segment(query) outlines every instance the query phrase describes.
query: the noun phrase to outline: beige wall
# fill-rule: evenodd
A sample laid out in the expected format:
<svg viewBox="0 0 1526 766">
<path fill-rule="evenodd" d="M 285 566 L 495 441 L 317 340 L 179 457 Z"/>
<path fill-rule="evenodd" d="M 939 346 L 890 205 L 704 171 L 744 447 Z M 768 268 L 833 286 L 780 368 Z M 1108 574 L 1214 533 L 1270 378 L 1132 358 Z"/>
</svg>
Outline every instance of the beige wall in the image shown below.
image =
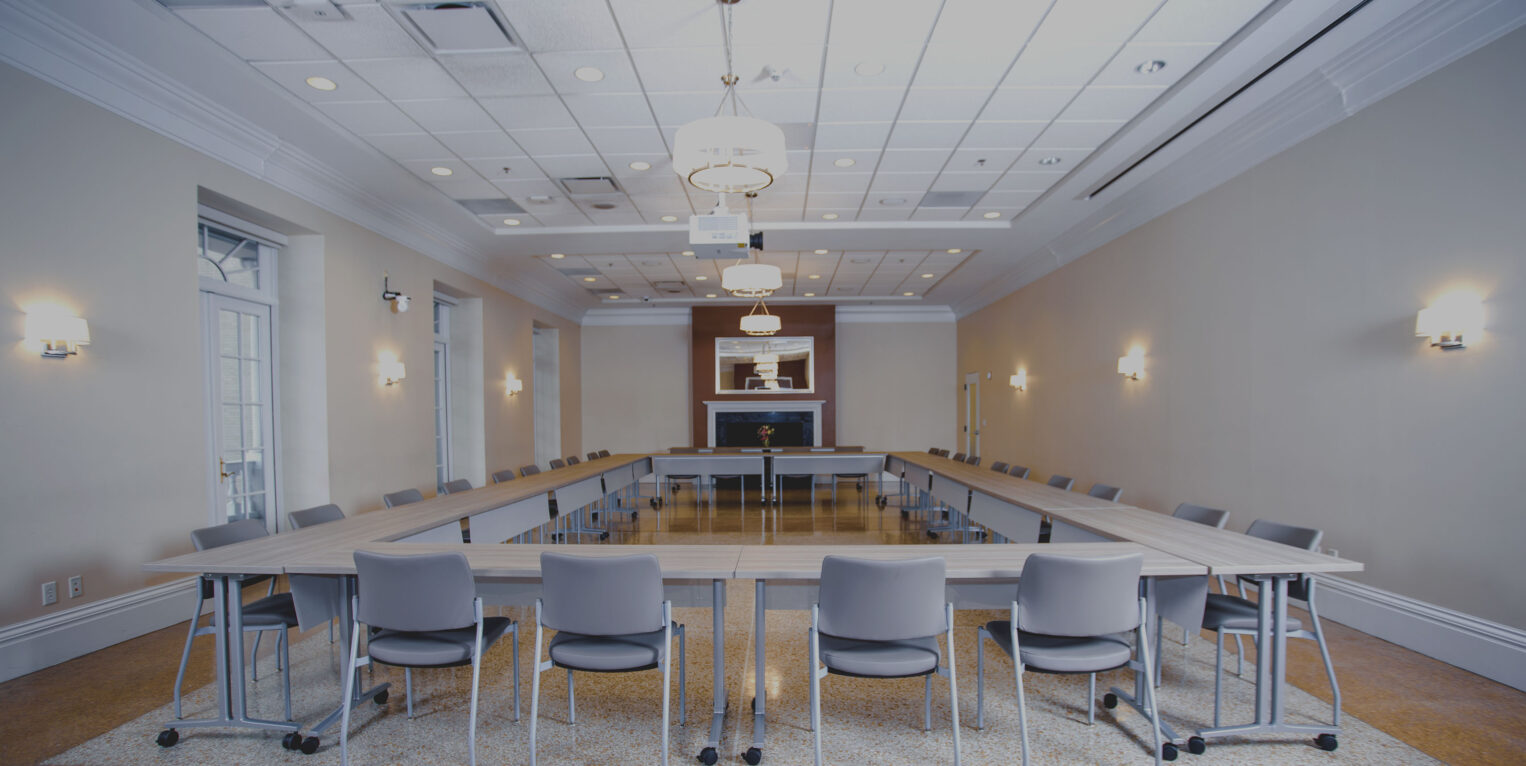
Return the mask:
<svg viewBox="0 0 1526 766">
<path fill-rule="evenodd" d="M 282 313 L 283 337 L 305 330 L 323 335 L 323 343 L 283 354 L 281 360 L 322 365 L 323 385 L 283 387 L 283 405 L 326 421 L 327 451 L 305 439 L 284 457 L 327 462 L 326 492 L 321 472 L 303 472 L 287 497 L 305 503 L 332 500 L 351 513 L 378 508 L 382 492 L 413 486 L 433 494 L 430 290 L 436 282 L 482 299 L 484 430 L 487 470 L 530 461 L 532 435 L 529 396 L 505 397 L 501 383 L 506 370 L 529 377 L 531 321 L 562 328 L 565 447 L 577 447 L 580 432 L 577 326 L 6 66 L 0 68 L 0 167 L 0 323 L 12 337 L 0 363 L 0 583 L 0 624 L 12 623 L 165 580 L 138 571 L 143 562 L 188 550 L 188 530 L 208 523 L 201 358 L 194 260 L 198 189 L 203 187 L 284 222 L 305 235 L 285 255 L 297 273 L 323 276 L 292 294 L 293 311 Z M 90 321 L 93 342 L 78 358 L 52 362 L 20 347 L 25 306 L 46 298 L 66 303 Z M 83 573 L 86 597 L 41 608 L 39 584 Z M 378 351 L 398 352 L 410 375 L 400 386 L 382 387 L 375 381 Z M 393 286 L 415 298 L 414 310 L 396 315 L 380 297 L 382 270 L 390 271 Z M 318 428 L 308 419 L 300 431 L 285 417 L 288 440 Z"/>
<path fill-rule="evenodd" d="M 582 387 L 583 441 L 591 449 L 608 449 L 616 453 L 660 450 L 690 444 L 690 326 L 686 323 L 642 326 L 583 326 L 581 369 L 588 371 Z"/>
<path fill-rule="evenodd" d="M 958 323 L 960 370 L 991 370 L 998 381 L 1024 365 L 1030 377 L 1026 394 L 998 385 L 984 390 L 986 458 L 1028 463 L 1041 481 L 1055 471 L 1076 477 L 1078 490 L 1100 481 L 1124 487 L 1123 501 L 1166 512 L 1183 500 L 1231 509 L 1233 529 L 1261 516 L 1326 529 L 1326 545 L 1369 566 L 1356 580 L 1518 627 L 1526 627 L 1526 593 L 1510 586 L 1526 531 L 1526 438 L 1521 341 L 1526 334 L 1526 155 L 1518 148 L 1526 111 L 1516 74 L 1526 70 L 1526 33 L 1516 32 Z M 1489 330 L 1466 350 L 1442 353 L 1412 335 L 1416 312 L 1439 295 L 1462 286 L 1485 295 Z M 1115 372 L 1117 358 L 1135 343 L 1148 351 L 1146 378 L 1128 383 Z"/>
<path fill-rule="evenodd" d="M 953 322 L 901 323 L 852 322 L 839 320 L 837 328 L 838 443 L 881 449 L 923 451 L 935 444 L 947 446 L 952 432 L 950 415 L 958 394 L 956 370 L 956 329 Z"/>
</svg>

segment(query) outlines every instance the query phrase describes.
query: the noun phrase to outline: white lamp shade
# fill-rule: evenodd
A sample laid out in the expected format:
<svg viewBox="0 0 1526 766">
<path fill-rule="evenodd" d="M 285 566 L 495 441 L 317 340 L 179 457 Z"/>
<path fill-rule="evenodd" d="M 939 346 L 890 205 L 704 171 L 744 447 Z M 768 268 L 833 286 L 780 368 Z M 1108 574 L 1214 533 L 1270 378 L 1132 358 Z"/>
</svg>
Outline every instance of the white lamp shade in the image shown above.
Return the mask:
<svg viewBox="0 0 1526 766">
<path fill-rule="evenodd" d="M 379 355 L 377 368 L 378 374 L 378 382 L 383 385 L 392 385 L 406 378 L 406 368 L 404 363 L 394 354 L 390 352 L 384 352 Z"/>
<path fill-rule="evenodd" d="M 1137 348 L 1131 350 L 1128 354 L 1119 358 L 1117 370 L 1119 374 L 1136 379 L 1142 375 L 1144 370 L 1144 351 Z"/>
<path fill-rule="evenodd" d="M 519 393 L 523 391 L 524 385 L 523 381 L 517 378 L 510 372 L 506 377 L 506 392 L 511 395 Z"/>
<path fill-rule="evenodd" d="M 718 193 L 741 193 L 764 189 L 787 170 L 784 134 L 780 128 L 763 120 L 751 117 L 722 115 L 702 119 L 686 124 L 676 132 L 672 164 L 676 172 L 697 188 Z"/>
<path fill-rule="evenodd" d="M 778 316 L 766 314 L 752 314 L 741 318 L 740 329 L 743 333 L 750 335 L 771 335 L 778 332 L 783 327 Z"/>
<path fill-rule="evenodd" d="M 760 365 L 765 364 L 777 364 L 779 358 L 777 354 L 767 353 L 769 354 L 758 354 L 753 357 L 753 362 Z"/>
<path fill-rule="evenodd" d="M 1453 338 L 1476 337 L 1484 328 L 1484 312 L 1480 295 L 1464 292 L 1456 292 L 1442 296 L 1429 307 L 1421 310 L 1417 315 L 1416 336 L 1426 336 L 1436 339 L 1447 337 Z"/>
<path fill-rule="evenodd" d="M 776 266 L 765 264 L 750 263 L 730 266 L 722 271 L 722 288 L 735 296 L 753 298 L 766 297 L 782 287 L 782 271 Z"/>
<path fill-rule="evenodd" d="M 1026 370 L 1021 370 L 1010 376 L 1009 381 L 1010 385 L 1015 389 L 1023 389 L 1026 385 Z"/>
<path fill-rule="evenodd" d="M 63 313 L 47 311 L 39 311 L 26 314 L 25 335 L 29 341 L 40 343 L 53 343 L 75 345 L 88 345 L 90 341 L 88 325 L 84 318 Z"/>
</svg>

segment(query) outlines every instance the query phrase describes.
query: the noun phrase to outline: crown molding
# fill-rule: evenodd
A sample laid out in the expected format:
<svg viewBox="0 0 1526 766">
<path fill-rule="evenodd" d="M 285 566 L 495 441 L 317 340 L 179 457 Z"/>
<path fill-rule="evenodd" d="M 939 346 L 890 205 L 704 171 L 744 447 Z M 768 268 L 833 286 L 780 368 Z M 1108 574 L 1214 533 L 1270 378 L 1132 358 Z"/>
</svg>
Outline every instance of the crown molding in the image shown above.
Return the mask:
<svg viewBox="0 0 1526 766">
<path fill-rule="evenodd" d="M 687 326 L 691 324 L 691 312 L 688 306 L 678 308 L 670 307 L 630 308 L 614 309 L 600 308 L 590 309 L 583 314 L 581 323 L 583 327 L 642 326 Z"/>
<path fill-rule="evenodd" d="M 938 305 L 920 306 L 887 306 L 881 305 L 863 306 L 839 305 L 836 309 L 836 323 L 844 324 L 893 323 L 897 324 L 920 323 L 952 323 L 956 321 L 956 317 L 951 307 Z"/>
</svg>

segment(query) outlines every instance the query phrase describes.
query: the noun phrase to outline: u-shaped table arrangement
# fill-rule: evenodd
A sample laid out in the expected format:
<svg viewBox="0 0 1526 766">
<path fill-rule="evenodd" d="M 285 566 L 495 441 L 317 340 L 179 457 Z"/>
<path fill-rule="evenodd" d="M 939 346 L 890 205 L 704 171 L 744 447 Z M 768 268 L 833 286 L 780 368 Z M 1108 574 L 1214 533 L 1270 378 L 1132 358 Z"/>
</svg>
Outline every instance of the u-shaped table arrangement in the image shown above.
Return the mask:
<svg viewBox="0 0 1526 766">
<path fill-rule="evenodd" d="M 1075 493 L 924 453 L 866 452 L 847 462 L 824 453 L 820 473 L 837 473 L 851 461 L 854 472 L 874 463 L 916 492 L 1010 540 L 1036 540 L 1040 518 L 1052 520 L 1052 542 L 993 545 L 932 544 L 907 546 L 715 545 L 588 545 L 577 548 L 581 555 L 614 556 L 651 552 L 659 559 L 668 596 L 678 605 L 711 607 L 713 618 L 713 704 L 710 729 L 700 760 L 715 762 L 725 717 L 724 612 L 727 579 L 755 581 L 755 687 L 753 739 L 743 757 L 751 764 L 761 760 L 766 734 L 764 688 L 766 609 L 809 609 L 825 554 L 887 559 L 942 556 L 946 561 L 948 587 L 956 609 L 1000 609 L 1009 606 L 1027 556 L 1047 552 L 1092 556 L 1136 551 L 1144 556 L 1142 578 L 1152 611 L 1184 626 L 1202 624 L 1204 577 L 1248 575 L 1264 580 L 1258 639 L 1272 661 L 1256 663 L 1256 719 L 1250 724 L 1200 732 L 1204 736 L 1332 729 L 1285 723 L 1283 715 L 1287 582 L 1305 574 L 1361 571 L 1362 564 Z M 356 550 L 403 554 L 459 550 L 466 555 L 485 603 L 531 604 L 538 593 L 540 552 L 569 549 L 559 545 L 501 544 L 554 521 L 550 499 L 565 515 L 627 490 L 649 474 L 697 474 L 716 466 L 714 454 L 622 454 L 405 506 L 362 513 L 340 521 L 145 564 L 148 571 L 198 574 L 212 582 L 216 625 L 218 716 L 209 719 L 169 721 L 169 727 L 246 727 L 300 733 L 301 724 L 251 718 L 244 693 L 244 648 L 238 596 L 241 577 L 285 574 L 333 582 L 328 595 L 298 594 L 296 598 L 304 626 L 336 613 L 347 631 Z M 811 454 L 748 455 L 748 471 L 771 476 L 766 460 L 789 458 L 788 474 L 811 473 Z M 309 753 L 337 716 L 332 715 L 309 729 Z M 350 692 L 357 700 L 377 695 L 384 687 L 362 690 L 358 678 Z M 469 524 L 472 543 L 461 543 L 460 521 Z"/>
</svg>

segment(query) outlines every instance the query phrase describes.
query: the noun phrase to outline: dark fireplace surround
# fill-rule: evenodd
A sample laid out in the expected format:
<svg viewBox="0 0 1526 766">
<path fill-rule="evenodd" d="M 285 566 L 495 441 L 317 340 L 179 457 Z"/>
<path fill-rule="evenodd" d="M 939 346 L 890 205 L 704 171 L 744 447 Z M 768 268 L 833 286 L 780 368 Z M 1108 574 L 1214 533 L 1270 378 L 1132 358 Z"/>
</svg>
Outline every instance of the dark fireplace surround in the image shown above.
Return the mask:
<svg viewBox="0 0 1526 766">
<path fill-rule="evenodd" d="M 758 433 L 759 428 L 766 425 L 774 429 L 767 446 L 782 447 L 814 446 L 814 414 L 808 411 L 775 411 L 771 412 L 718 412 L 714 414 L 716 447 L 765 447 Z"/>
</svg>

